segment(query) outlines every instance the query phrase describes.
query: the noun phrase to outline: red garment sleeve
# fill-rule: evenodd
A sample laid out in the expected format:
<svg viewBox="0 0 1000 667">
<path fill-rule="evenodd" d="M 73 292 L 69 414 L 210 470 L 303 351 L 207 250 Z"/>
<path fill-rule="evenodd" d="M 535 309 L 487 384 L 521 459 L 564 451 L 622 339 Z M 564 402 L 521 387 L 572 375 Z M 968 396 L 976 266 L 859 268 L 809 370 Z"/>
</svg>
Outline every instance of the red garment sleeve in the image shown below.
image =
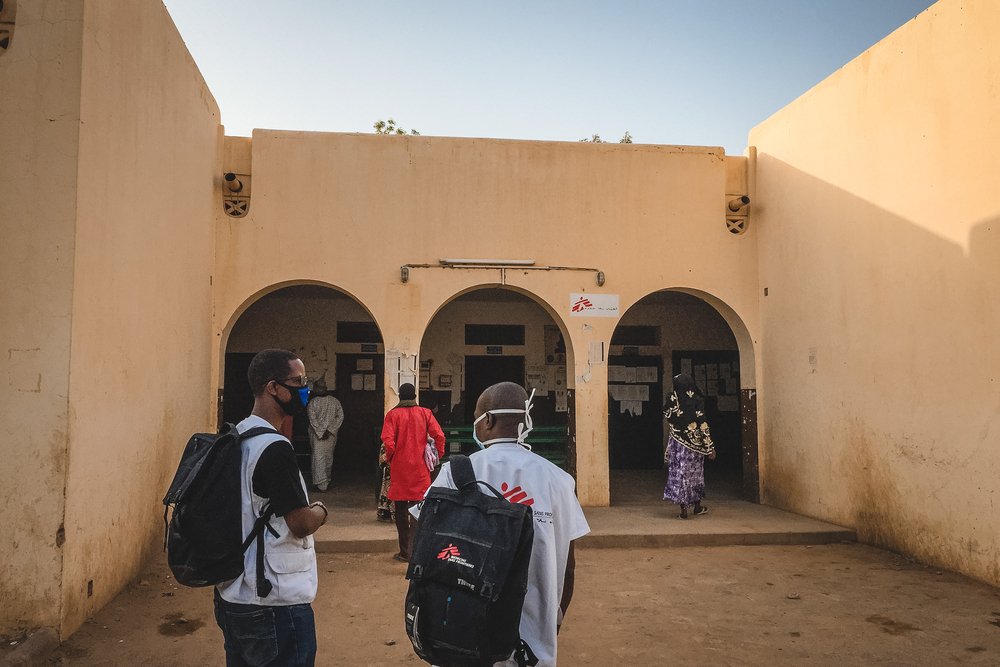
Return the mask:
<svg viewBox="0 0 1000 667">
<path fill-rule="evenodd" d="M 428 432 L 434 440 L 439 457 L 443 457 L 445 452 L 445 437 L 442 429 L 432 412 L 428 409 Z"/>
<path fill-rule="evenodd" d="M 392 459 L 395 453 L 396 439 L 396 426 L 393 412 L 391 409 L 385 416 L 383 427 L 381 434 L 381 439 L 385 446 L 385 454 L 386 462 L 391 464 Z"/>
</svg>

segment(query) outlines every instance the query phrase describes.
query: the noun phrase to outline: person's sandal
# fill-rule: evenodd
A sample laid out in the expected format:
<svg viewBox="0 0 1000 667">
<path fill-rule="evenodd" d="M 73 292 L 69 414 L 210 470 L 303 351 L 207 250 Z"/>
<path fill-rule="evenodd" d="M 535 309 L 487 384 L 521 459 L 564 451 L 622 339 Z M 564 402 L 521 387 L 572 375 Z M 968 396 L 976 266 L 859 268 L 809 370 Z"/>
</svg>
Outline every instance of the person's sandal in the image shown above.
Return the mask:
<svg viewBox="0 0 1000 667">
<path fill-rule="evenodd" d="M 392 556 L 393 559 L 399 562 L 408 563 L 408 556 L 406 556 L 399 552 L 398 552 Z"/>
<path fill-rule="evenodd" d="M 709 510 L 710 509 L 704 506 L 700 506 L 700 507 L 696 509 L 693 513 L 694 516 L 699 516 L 708 513 Z"/>
</svg>

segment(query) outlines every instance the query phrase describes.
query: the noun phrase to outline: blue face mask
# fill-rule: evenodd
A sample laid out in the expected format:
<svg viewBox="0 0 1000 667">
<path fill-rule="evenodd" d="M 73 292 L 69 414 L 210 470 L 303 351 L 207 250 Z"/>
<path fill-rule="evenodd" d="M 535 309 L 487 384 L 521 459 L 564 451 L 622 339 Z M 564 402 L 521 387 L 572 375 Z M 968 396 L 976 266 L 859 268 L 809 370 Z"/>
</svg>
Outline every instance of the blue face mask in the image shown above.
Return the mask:
<svg viewBox="0 0 1000 667">
<path fill-rule="evenodd" d="M 530 445 L 524 441 L 528 434 L 532 429 L 532 422 L 530 414 L 532 400 L 536 390 L 534 388 L 525 403 L 525 409 L 498 409 L 485 412 L 473 422 L 473 438 L 477 445 L 481 450 L 492 444 L 499 442 L 509 442 L 513 441 L 529 450 L 531 449 Z M 484 442 L 479 439 L 476 427 L 479 422 L 486 418 L 487 414 L 525 414 L 524 421 L 518 425 L 518 435 L 516 439 L 508 438 L 495 438 Z"/>
</svg>

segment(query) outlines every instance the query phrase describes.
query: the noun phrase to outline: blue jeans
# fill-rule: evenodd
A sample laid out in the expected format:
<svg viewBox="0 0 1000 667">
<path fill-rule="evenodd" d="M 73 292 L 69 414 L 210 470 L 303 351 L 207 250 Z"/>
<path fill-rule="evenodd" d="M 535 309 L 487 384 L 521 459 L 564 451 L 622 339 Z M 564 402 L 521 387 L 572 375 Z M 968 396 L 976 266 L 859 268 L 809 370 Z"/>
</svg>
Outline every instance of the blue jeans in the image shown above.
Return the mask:
<svg viewBox="0 0 1000 667">
<path fill-rule="evenodd" d="M 215 595 L 215 614 L 217 623 L 223 632 L 227 667 L 313 667 L 317 650 L 314 616 L 310 603 L 286 606 L 264 606 L 232 603 L 222 599 L 216 590 Z"/>
</svg>

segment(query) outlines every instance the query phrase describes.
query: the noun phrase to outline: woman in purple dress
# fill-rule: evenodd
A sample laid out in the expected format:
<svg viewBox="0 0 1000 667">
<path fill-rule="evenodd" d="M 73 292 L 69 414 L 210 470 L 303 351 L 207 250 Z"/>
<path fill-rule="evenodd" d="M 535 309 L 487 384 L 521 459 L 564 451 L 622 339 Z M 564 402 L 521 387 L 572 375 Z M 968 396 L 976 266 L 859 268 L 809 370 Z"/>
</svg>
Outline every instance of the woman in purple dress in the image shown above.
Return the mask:
<svg viewBox="0 0 1000 667">
<path fill-rule="evenodd" d="M 705 494 L 704 471 L 704 458 L 715 459 L 716 454 L 707 422 L 704 417 L 704 399 L 690 375 L 680 374 L 673 378 L 673 392 L 670 398 L 670 404 L 664 414 L 671 429 L 664 461 L 668 464 L 668 476 L 662 499 L 677 503 L 680 508 L 679 518 L 688 519 L 688 506 L 693 506 L 692 514 L 696 516 L 707 513 L 708 508 L 700 504 Z"/>
</svg>

